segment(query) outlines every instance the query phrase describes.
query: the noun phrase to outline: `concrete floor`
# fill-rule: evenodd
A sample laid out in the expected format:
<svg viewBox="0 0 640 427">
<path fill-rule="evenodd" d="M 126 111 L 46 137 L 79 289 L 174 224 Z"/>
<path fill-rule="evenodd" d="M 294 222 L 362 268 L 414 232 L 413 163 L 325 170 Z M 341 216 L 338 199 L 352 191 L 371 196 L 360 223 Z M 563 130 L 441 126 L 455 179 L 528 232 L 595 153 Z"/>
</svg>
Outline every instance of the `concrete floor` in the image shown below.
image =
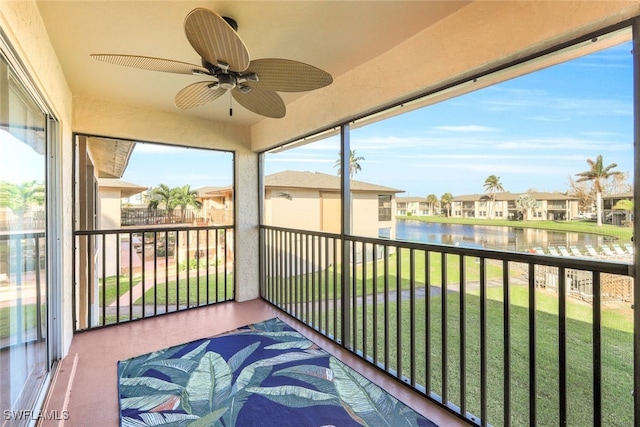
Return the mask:
<svg viewBox="0 0 640 427">
<path fill-rule="evenodd" d="M 107 427 L 119 425 L 119 416 L 117 382 L 117 361 L 129 358 L 167 347 L 219 334 L 247 324 L 258 322 L 277 316 L 344 362 L 420 413 L 442 426 L 465 426 L 469 425 L 372 367 L 330 341 L 289 317 L 261 299 L 240 303 L 230 302 L 184 311 L 74 335 L 69 354 L 61 363 L 55 375 L 45 407 L 46 411 L 59 411 L 61 420 L 40 422 L 40 426 L 96 426 Z"/>
</svg>

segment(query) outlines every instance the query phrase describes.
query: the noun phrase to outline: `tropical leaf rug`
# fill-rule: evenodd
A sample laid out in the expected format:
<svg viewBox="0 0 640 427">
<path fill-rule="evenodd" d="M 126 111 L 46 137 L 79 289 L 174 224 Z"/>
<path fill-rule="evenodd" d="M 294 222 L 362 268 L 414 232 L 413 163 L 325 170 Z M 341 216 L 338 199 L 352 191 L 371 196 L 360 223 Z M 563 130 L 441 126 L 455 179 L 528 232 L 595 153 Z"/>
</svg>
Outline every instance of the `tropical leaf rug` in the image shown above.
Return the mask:
<svg viewBox="0 0 640 427">
<path fill-rule="evenodd" d="M 278 319 L 274 318 L 221 335 L 169 348 L 123 361 L 118 362 L 120 418 L 121 426 L 257 426 L 299 427 L 344 426 L 436 426 L 432 423 L 326 352 Z"/>
</svg>

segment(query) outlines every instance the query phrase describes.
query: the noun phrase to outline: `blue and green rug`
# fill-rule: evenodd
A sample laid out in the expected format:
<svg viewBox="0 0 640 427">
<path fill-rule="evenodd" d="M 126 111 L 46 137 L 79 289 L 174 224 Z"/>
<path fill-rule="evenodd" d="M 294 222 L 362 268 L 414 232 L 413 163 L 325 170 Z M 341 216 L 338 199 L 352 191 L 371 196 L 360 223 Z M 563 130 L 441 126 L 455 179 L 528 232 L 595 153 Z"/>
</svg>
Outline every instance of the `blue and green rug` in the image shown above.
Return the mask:
<svg viewBox="0 0 640 427">
<path fill-rule="evenodd" d="M 120 426 L 224 426 L 255 427 L 354 426 L 403 426 L 430 427 L 436 425 L 414 411 L 304 337 L 279 319 L 274 319 L 243 327 L 229 333 L 172 347 L 123 361 L 118 362 L 120 418 Z"/>
</svg>

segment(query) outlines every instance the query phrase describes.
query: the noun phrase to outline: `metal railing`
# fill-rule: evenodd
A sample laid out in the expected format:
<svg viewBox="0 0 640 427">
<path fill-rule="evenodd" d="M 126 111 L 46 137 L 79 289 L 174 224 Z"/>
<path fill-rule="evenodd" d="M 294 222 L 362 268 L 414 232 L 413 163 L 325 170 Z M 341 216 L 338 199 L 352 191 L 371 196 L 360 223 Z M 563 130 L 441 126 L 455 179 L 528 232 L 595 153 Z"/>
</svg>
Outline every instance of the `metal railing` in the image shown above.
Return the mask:
<svg viewBox="0 0 640 427">
<path fill-rule="evenodd" d="M 481 425 L 633 425 L 633 338 L 634 334 L 631 307 L 634 289 L 630 264 L 600 260 L 404 242 L 262 226 L 261 294 L 264 299 L 466 420 Z"/>
<path fill-rule="evenodd" d="M 0 328 L 0 349 L 18 344 L 42 341 L 46 336 L 46 325 L 43 321 L 46 304 L 46 268 L 45 231 L 15 231 L 13 232 L 0 232 L 0 288 L 2 292 L 0 300 L 0 320 L 5 323 L 6 328 Z"/>
<path fill-rule="evenodd" d="M 75 231 L 74 325 L 76 332 L 216 303 L 233 299 L 235 290 L 233 227 L 180 227 L 144 229 Z"/>
</svg>

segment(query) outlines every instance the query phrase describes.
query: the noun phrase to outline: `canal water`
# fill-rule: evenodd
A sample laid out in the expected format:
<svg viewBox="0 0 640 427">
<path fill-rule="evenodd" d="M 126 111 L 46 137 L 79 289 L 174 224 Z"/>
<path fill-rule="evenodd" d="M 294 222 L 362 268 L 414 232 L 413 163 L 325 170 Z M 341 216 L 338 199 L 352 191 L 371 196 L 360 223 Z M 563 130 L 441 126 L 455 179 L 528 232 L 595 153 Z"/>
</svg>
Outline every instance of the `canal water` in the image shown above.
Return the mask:
<svg viewBox="0 0 640 427">
<path fill-rule="evenodd" d="M 581 249 L 586 245 L 591 245 L 595 247 L 613 240 L 609 237 L 583 233 L 556 231 L 516 227 L 430 223 L 413 220 L 396 220 L 396 239 L 415 242 L 454 245 L 468 247 L 505 250 L 528 251 L 536 247 L 545 249 L 549 246 L 576 246 Z"/>
</svg>

